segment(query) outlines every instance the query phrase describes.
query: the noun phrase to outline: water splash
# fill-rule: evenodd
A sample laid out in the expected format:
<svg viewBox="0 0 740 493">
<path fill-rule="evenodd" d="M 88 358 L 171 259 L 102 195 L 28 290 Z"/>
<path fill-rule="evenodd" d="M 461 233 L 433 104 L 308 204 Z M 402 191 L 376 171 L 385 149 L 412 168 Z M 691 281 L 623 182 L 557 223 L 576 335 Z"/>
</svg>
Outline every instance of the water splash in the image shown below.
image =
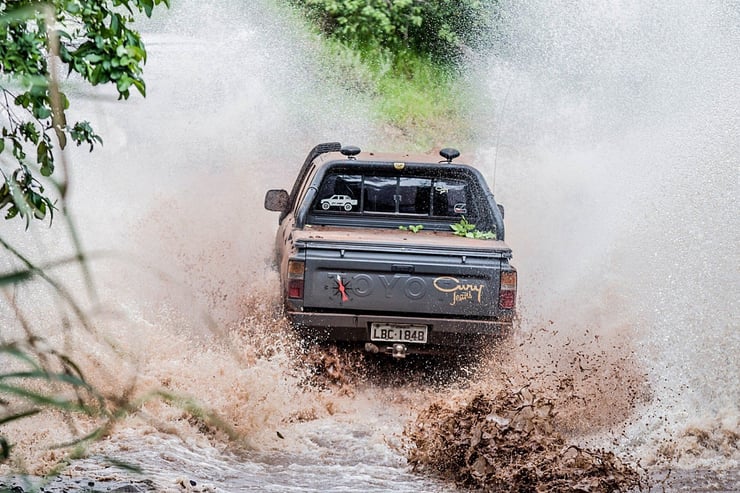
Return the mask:
<svg viewBox="0 0 740 493">
<path fill-rule="evenodd" d="M 86 250 L 97 253 L 92 261 L 99 302 L 84 299 L 84 283 L 77 268 L 54 271 L 91 311 L 95 334 L 61 329 L 63 313 L 53 296 L 37 283 L 18 288 L 15 297 L 32 326 L 49 345 L 70 352 L 88 378 L 110 396 L 124 394 L 132 384 L 142 391 L 160 387 L 195 399 L 222 414 L 239 433 L 257 443 L 262 433 L 274 436 L 275 423 L 314 404 L 313 398 L 295 399 L 301 393 L 290 356 L 292 342 L 275 310 L 277 286 L 271 264 L 276 216 L 262 209 L 265 189 L 289 186 L 306 152 L 318 139 L 357 141 L 374 133 L 360 97 L 352 97 L 339 85 L 321 77 L 316 40 L 302 33 L 295 19 L 279 15 L 270 2 L 180 2 L 149 24 L 141 23 L 149 54 L 146 70 L 148 97 L 119 102 L 104 88 L 84 92 L 75 79 L 67 83 L 75 114 L 89 118 L 106 143 L 92 154 L 72 149 L 70 207 Z M 46 451 L 44 447 L 68 441 L 70 432 L 53 416 L 44 415 L 14 427 L 9 433 L 18 454 L 29 458 L 25 466 L 34 471 L 45 471 L 62 454 Z M 178 408 L 149 402 L 145 407 L 143 424 L 135 417 L 125 423 L 145 434 L 161 426 L 197 442 L 210 432 Z M 49 230 L 37 226 L 32 233 L 11 238 L 35 260 L 65 256 L 69 248 L 62 223 Z M 22 333 L 15 312 L 3 302 L 0 306 L 3 341 Z"/>
<path fill-rule="evenodd" d="M 492 179 L 496 168 L 496 194 L 507 206 L 507 239 L 517 253 L 524 330 L 532 333 L 554 321 L 554 329 L 576 336 L 590 329 L 603 338 L 622 333 L 627 341 L 618 351 L 635 351 L 654 393 L 651 403 L 617 441 L 646 461 L 682 457 L 685 464 L 737 468 L 740 365 L 735 357 L 740 349 L 738 326 L 738 221 L 740 102 L 740 10 L 733 2 L 674 2 L 659 4 L 636 1 L 589 2 L 530 2 L 502 2 L 499 52 L 478 66 L 482 94 L 490 100 L 489 111 L 480 110 L 482 157 Z M 700 444 L 695 429 L 714 437 Z"/>
<path fill-rule="evenodd" d="M 496 196 L 507 205 L 507 241 L 514 247 L 520 275 L 523 337 L 474 384 L 490 390 L 487 375 L 503 386 L 500 369 L 560 389 L 564 420 L 557 424 L 585 440 L 612 446 L 644 461 L 682 454 L 690 467 L 732 468 L 737 463 L 738 377 L 737 285 L 738 97 L 738 11 L 731 3 L 644 5 L 639 2 L 533 2 L 501 2 L 501 51 L 474 68 L 479 85 L 480 158 L 491 180 L 496 167 Z M 360 98 L 322 77 L 312 41 L 300 35 L 291 19 L 276 14 L 267 2 L 180 2 L 144 34 L 150 50 L 147 99 L 114 104 L 103 90 L 81 107 L 107 141 L 101 153 L 74 155 L 72 202 L 87 248 L 130 252 L 135 261 L 108 258 L 96 268 L 105 306 L 112 308 L 98 328 L 117 343 L 113 355 L 101 341 L 83 339 L 91 361 L 104 361 L 99 380 L 113 393 L 121 388 L 110 375 L 197 396 L 216 407 L 250 440 L 251 452 L 232 461 L 224 457 L 229 442 L 178 409 L 153 403 L 143 408 L 152 423 L 135 416 L 100 449 L 105 453 L 122 454 L 157 470 L 163 484 L 176 485 L 172 464 L 192 474 L 207 463 L 207 483 L 256 489 L 324 488 L 328 478 L 345 489 L 443 490 L 447 487 L 407 474 L 401 453 L 387 443 L 415 413 L 440 396 L 436 385 L 356 386 L 354 395 L 305 391 L 290 355 L 292 344 L 272 311 L 275 276 L 269 265 L 275 216 L 261 210 L 264 189 L 289 185 L 306 150 L 319 140 L 381 142 Z M 17 431 L 36 449 L 65 439 L 50 420 Z M 49 327 L 51 343 L 65 344 L 53 310 L 40 310 L 34 324 Z M 57 248 L 56 230 L 29 239 L 40 258 Z M 53 453 L 28 459 L 40 469 L 57 458 Z M 181 437 L 175 445 L 157 431 L 162 423 Z M 470 389 L 443 387 L 444 398 L 470 394 Z M 0 311 L 3 326 L 15 324 L 12 313 Z M 82 475 L 94 475 L 99 463 L 93 459 Z M 202 320 L 206 309 L 214 314 L 215 324 Z M 150 449 L 131 447 L 138 440 Z"/>
</svg>

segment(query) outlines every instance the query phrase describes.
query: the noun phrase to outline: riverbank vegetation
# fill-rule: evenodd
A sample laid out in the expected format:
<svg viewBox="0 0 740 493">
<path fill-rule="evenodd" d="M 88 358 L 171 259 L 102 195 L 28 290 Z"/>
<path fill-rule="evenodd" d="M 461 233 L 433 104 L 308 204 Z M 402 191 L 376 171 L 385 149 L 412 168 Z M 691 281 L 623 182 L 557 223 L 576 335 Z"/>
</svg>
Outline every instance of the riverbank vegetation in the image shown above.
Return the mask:
<svg viewBox="0 0 740 493">
<path fill-rule="evenodd" d="M 384 0 L 357 1 L 353 0 L 284 0 L 306 15 L 323 39 L 327 57 L 338 68 L 345 85 L 370 96 L 379 119 L 387 124 L 389 133 L 398 136 L 422 149 L 454 142 L 459 145 L 472 139 L 467 115 L 471 102 L 462 70 L 463 62 L 477 52 L 489 48 L 490 38 L 489 33 L 495 20 L 495 0 L 442 0 L 432 1 L 398 0 L 391 2 Z"/>
</svg>

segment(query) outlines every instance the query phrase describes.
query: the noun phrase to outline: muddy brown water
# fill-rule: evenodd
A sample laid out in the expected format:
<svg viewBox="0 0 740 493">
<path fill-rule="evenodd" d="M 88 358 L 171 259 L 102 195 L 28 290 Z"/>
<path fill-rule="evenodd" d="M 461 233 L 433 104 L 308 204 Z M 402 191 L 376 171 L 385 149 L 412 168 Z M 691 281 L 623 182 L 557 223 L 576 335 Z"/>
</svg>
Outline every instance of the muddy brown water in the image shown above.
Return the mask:
<svg viewBox="0 0 740 493">
<path fill-rule="evenodd" d="M 652 491 L 740 491 L 738 325 L 738 139 L 740 14 L 733 3 L 543 2 L 500 2 L 501 30 L 494 54 L 465 62 L 476 104 L 470 107 L 476 139 L 469 150 L 506 207 L 507 242 L 512 246 L 519 271 L 519 329 L 513 343 L 490 354 L 481 366 L 439 367 L 411 361 L 385 364 L 304 355 L 275 308 L 276 281 L 271 256 L 276 217 L 262 210 L 264 189 L 288 187 L 306 151 L 318 141 L 338 140 L 378 151 L 399 145 L 373 119 L 369 102 L 326 65 L 312 39 L 266 2 L 181 2 L 146 26 L 148 97 L 119 104 L 103 89 L 88 97 L 70 80 L 69 91 L 103 136 L 106 145 L 93 155 L 75 153 L 71 204 L 86 248 L 118 254 L 101 256 L 94 266 L 99 303 L 91 313 L 97 333 L 65 332 L 54 298 L 39 285 L 20 286 L 14 294 L 33 327 L 53 347 L 73 348 L 84 373 L 108 395 L 159 388 L 187 396 L 218 413 L 239 439 L 232 439 L 190 412 L 154 399 L 143 403 L 82 459 L 73 461 L 45 490 L 264 491 L 459 491 L 454 482 L 438 477 L 432 466 L 410 470 L 406 438 L 412 424 L 437 424 L 427 412 L 433 404 L 452 411 L 465 409 L 475 396 L 527 390 L 554 403 L 550 426 L 569 446 L 606 451 L 643 473 Z M 15 443 L 16 462 L 0 465 L 3 476 L 17 469 L 42 475 L 65 457 L 54 445 L 70 440 L 68 422 L 46 413 L 20 423 L 4 424 L 2 432 Z M 58 251 L 62 230 L 56 226 L 7 234 L 36 261 Z M 14 312 L 1 303 L 0 324 L 4 341 L 22 333 Z M 75 269 L 57 272 L 79 294 L 86 284 Z M 135 476 L 109 464 L 118 460 L 138 466 L 144 473 Z M 469 457 L 490 443 L 476 437 L 476 442 Z M 95 425 L 81 419 L 78 433 Z M 456 433 L 469 421 L 461 414 Z"/>
</svg>

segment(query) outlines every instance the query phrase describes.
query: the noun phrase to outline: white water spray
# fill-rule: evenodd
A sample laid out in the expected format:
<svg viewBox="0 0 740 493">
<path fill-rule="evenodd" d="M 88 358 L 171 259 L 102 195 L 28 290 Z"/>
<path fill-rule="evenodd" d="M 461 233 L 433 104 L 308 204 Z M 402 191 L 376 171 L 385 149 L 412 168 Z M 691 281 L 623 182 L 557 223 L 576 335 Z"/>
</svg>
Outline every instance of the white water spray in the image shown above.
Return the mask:
<svg viewBox="0 0 740 493">
<path fill-rule="evenodd" d="M 733 2 L 549 2 L 502 2 L 499 53 L 478 69 L 491 110 L 481 116 L 481 129 L 493 128 L 496 132 L 482 135 L 482 154 L 490 169 L 497 153 L 497 196 L 507 207 L 507 239 L 517 254 L 525 330 L 534 330 L 552 320 L 562 329 L 577 333 L 597 325 L 602 335 L 617 331 L 626 331 L 646 369 L 655 396 L 634 427 L 627 429 L 623 444 L 628 450 L 645 445 L 637 456 L 649 461 L 655 453 L 682 455 L 694 466 L 737 467 L 740 412 L 740 335 L 738 319 L 740 292 L 740 213 L 738 207 L 740 171 L 740 8 Z M 696 437 L 697 429 L 711 437 L 702 445 Z"/>
</svg>

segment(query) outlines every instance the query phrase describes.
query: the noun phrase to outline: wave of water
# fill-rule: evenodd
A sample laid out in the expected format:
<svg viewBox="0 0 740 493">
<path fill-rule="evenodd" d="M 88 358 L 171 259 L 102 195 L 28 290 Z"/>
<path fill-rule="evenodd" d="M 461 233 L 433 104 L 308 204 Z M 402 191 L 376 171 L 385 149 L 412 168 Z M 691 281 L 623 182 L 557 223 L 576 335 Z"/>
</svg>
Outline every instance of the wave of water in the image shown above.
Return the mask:
<svg viewBox="0 0 740 493">
<path fill-rule="evenodd" d="M 180 408 L 153 401 L 129 419 L 70 473 L 74 477 L 104 477 L 99 453 L 139 463 L 162 489 L 178 490 L 195 480 L 195 490 L 353 491 L 445 491 L 453 487 L 409 473 L 399 441 L 405 425 L 439 398 L 451 406 L 476 392 L 535 380 L 561 392 L 561 425 L 575 441 L 606 447 L 646 464 L 678 464 L 689 471 L 738 469 L 738 386 L 738 190 L 740 83 L 738 7 L 729 2 L 650 4 L 639 2 L 501 2 L 500 51 L 471 63 L 480 103 L 473 120 L 479 127 L 479 161 L 507 210 L 507 240 L 515 250 L 520 277 L 521 333 L 514 348 L 471 380 L 441 387 L 417 382 L 391 386 L 374 381 L 320 389 L 304 385 L 309 369 L 275 310 L 275 276 L 270 259 L 276 218 L 261 209 L 264 189 L 288 186 L 307 149 L 317 141 L 336 140 L 378 147 L 383 139 L 361 97 L 339 86 L 294 20 L 266 2 L 182 2 L 143 27 L 149 51 L 147 99 L 115 104 L 104 89 L 78 106 L 104 136 L 105 147 L 91 155 L 75 154 L 71 204 L 88 249 L 120 252 L 96 262 L 96 280 L 104 309 L 95 321 L 100 337 L 77 334 L 86 373 L 107 392 L 120 392 L 133 382 L 140 388 L 159 387 L 195 397 L 218 412 L 246 441 L 238 446 Z M 41 472 L 61 456 L 45 446 L 67 440 L 68 430 L 53 417 L 44 416 L 11 429 L 27 454 L 27 469 Z M 28 310 L 51 344 L 65 345 L 55 310 Z M 58 246 L 57 231 L 37 231 L 27 246 L 40 258 Z M 48 295 L 33 286 L 19 291 L 33 303 L 50 304 Z M 2 325 L 18 331 L 12 311 L 0 310 Z M 69 275 L 72 286 L 83 286 L 77 275 Z"/>
<path fill-rule="evenodd" d="M 652 396 L 614 437 L 622 450 L 635 451 L 644 462 L 670 459 L 686 465 L 737 469 L 740 387 L 738 312 L 739 263 L 738 196 L 740 184 L 740 54 L 740 8 L 734 2 L 672 2 L 661 4 L 635 1 L 583 2 L 503 2 L 501 10 L 500 52 L 479 64 L 480 92 L 490 102 L 489 111 L 481 111 L 481 122 L 494 132 L 481 132 L 482 155 L 499 197 L 508 207 L 508 240 L 517 252 L 525 330 L 534 331 L 555 321 L 555 328 L 576 336 L 588 330 L 602 337 L 626 336 L 620 351 L 633 352 L 647 377 Z"/>
</svg>

